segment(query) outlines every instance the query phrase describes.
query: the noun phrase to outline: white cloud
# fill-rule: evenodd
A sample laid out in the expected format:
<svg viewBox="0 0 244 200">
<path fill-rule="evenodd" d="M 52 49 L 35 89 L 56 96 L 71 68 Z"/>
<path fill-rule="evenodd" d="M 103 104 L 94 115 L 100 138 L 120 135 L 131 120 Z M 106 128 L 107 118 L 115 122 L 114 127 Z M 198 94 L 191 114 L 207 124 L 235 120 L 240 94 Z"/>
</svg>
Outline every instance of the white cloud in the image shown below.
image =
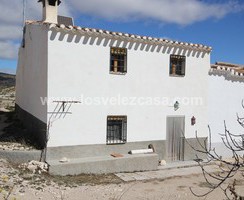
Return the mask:
<svg viewBox="0 0 244 200">
<path fill-rule="evenodd" d="M 16 44 L 10 41 L 4 42 L 6 41 L 0 41 L 0 59 L 16 59 L 17 57 L 17 55 L 19 44 Z"/>
<path fill-rule="evenodd" d="M 182 25 L 187 25 L 210 18 L 214 18 L 218 19 L 223 17 L 229 13 L 244 10 L 244 6 L 239 4 L 236 0 L 224 0 L 228 3 L 218 3 L 224 1 L 214 0 L 206 0 L 202 1 L 198 0 L 88 0 L 62 0 L 62 3 L 59 8 L 59 14 L 74 17 L 75 12 L 77 17 L 81 14 L 87 14 L 99 18 L 116 21 L 147 20 L 152 20 L 164 23 L 172 23 Z M 16 58 L 18 45 L 15 43 L 20 43 L 22 34 L 23 16 L 23 0 L 1 0 L 0 13 L 0 58 L 12 59 Z M 37 20 L 41 20 L 42 5 L 35 0 L 26 0 L 26 19 Z"/>
<path fill-rule="evenodd" d="M 23 0 L 1 0 L 0 11 L 0 58 L 5 59 L 15 59 L 17 56 L 17 49 L 18 45 L 15 43 L 20 43 L 22 35 L 23 17 Z M 42 7 L 42 3 L 37 3 L 37 0 L 26 0 L 26 19 L 35 20 L 41 20 Z M 69 8 L 67 4 L 63 1 L 59 11 L 60 14 L 70 16 Z"/>
<path fill-rule="evenodd" d="M 231 1 L 231 0 L 226 3 L 214 3 L 214 0 L 210 3 L 198 0 L 88 0 L 70 0 L 69 2 L 79 11 L 86 14 L 104 18 L 111 20 L 122 20 L 126 21 L 135 20 L 143 20 L 147 19 L 156 20 L 165 23 L 173 23 L 181 25 L 186 25 L 190 24 L 210 18 L 220 18 L 224 17 L 227 13 L 233 12 L 241 8 L 243 9 L 243 5 L 239 5 L 236 1 Z"/>
<path fill-rule="evenodd" d="M 22 35 L 22 30 L 23 30 L 22 26 L 18 25 L 7 25 L 9 24 L 1 25 L 0 23 L 0 40 L 18 39 L 20 39 Z"/>
<path fill-rule="evenodd" d="M 0 15 L 0 23 L 3 24 L 12 24 L 17 25 L 15 24 L 21 25 L 23 22 L 23 0 L 10 0 L 12 1 L 6 0 L 1 0 Z M 37 3 L 37 0 L 26 0 L 26 10 L 25 15 L 26 13 L 26 19 L 37 20 L 41 20 L 42 5 L 41 3 Z M 62 6 L 60 6 L 60 8 L 59 12 L 63 15 L 69 15 L 70 13 L 69 9 L 66 3 L 62 1 Z"/>
</svg>

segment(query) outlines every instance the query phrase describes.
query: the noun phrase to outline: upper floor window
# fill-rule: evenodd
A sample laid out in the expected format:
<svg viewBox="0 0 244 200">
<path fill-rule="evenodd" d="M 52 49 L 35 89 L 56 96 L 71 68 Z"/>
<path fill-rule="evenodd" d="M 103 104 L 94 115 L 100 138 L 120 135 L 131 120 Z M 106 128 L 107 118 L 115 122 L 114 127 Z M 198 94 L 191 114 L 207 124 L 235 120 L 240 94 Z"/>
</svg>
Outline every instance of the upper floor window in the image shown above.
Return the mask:
<svg viewBox="0 0 244 200">
<path fill-rule="evenodd" d="M 108 116 L 107 119 L 107 144 L 122 144 L 126 143 L 127 137 L 127 116 Z"/>
<path fill-rule="evenodd" d="M 111 47 L 110 52 L 110 71 L 111 73 L 120 74 L 125 74 L 127 71 L 127 50 L 128 49 L 124 48 Z"/>
<path fill-rule="evenodd" d="M 175 76 L 185 76 L 185 62 L 186 58 L 185 56 L 175 55 L 170 55 L 170 75 Z"/>
</svg>

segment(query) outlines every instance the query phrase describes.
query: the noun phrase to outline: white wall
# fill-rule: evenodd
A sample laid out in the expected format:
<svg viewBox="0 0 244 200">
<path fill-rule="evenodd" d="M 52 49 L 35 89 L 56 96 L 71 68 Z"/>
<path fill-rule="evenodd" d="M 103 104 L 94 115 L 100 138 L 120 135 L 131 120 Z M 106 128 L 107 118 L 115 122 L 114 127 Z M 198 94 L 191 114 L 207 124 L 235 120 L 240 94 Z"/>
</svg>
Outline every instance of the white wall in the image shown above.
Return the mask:
<svg viewBox="0 0 244 200">
<path fill-rule="evenodd" d="M 49 31 L 48 54 L 48 97 L 73 97 L 77 99 L 82 95 L 86 97 L 115 97 L 119 95 L 122 97 L 168 97 L 172 99 L 176 97 L 201 97 L 204 104 L 199 106 L 185 105 L 180 101 L 180 110 L 174 111 L 173 107 L 173 102 L 169 105 L 144 106 L 136 105 L 129 106 L 109 105 L 93 105 L 89 106 L 81 104 L 72 104 L 69 111 L 73 114 L 61 115 L 53 115 L 49 114 L 47 118 L 51 121 L 49 146 L 60 146 L 88 144 L 102 144 L 106 143 L 106 120 L 108 115 L 127 115 L 127 142 L 154 140 L 166 140 L 166 115 L 186 115 L 186 138 L 195 137 L 195 130 L 198 130 L 200 136 L 207 136 L 207 79 L 210 62 L 208 53 L 203 55 L 198 52 L 189 52 L 184 50 L 180 53 L 187 56 L 186 61 L 186 77 L 169 77 L 169 56 L 173 53 L 177 54 L 179 49 L 168 49 L 162 54 L 162 48 L 159 53 L 156 48 L 151 51 L 140 47 L 136 50 L 136 44 L 128 43 L 128 71 L 126 75 L 114 75 L 109 73 L 110 53 L 110 45 L 117 46 L 116 41 L 107 41 L 100 38 L 101 44 L 96 44 L 98 37 L 94 41 L 81 36 L 56 31 L 53 29 Z M 51 102 L 48 106 L 48 112 L 53 112 L 57 103 Z M 190 125 L 190 120 L 192 116 L 196 117 L 197 123 L 194 127 Z M 123 42 L 119 42 L 120 46 L 123 46 Z"/>
<path fill-rule="evenodd" d="M 16 77 L 16 104 L 37 118 L 47 124 L 47 105 L 42 105 L 40 98 L 47 96 L 47 30 L 46 26 L 42 26 L 34 25 L 28 24 L 30 25 L 26 25 L 25 44 L 25 48 L 20 47 L 19 52 L 19 57 L 17 70 Z"/>
<path fill-rule="evenodd" d="M 242 100 L 244 100 L 244 81 L 236 81 L 226 80 L 224 76 L 211 75 L 209 78 L 209 124 L 211 129 L 212 135 L 212 142 L 214 147 L 216 147 L 217 151 L 220 155 L 226 156 L 230 155 L 227 150 L 224 146 L 222 142 L 220 134 L 224 134 L 224 121 L 225 121 L 228 129 L 231 133 L 236 134 L 243 134 L 243 128 L 238 124 L 237 119 L 237 112 L 241 118 L 244 116 L 244 110 L 242 107 Z"/>
<path fill-rule="evenodd" d="M 210 63 L 209 55 L 181 49 L 161 48 L 159 52 L 158 47 L 129 43 L 125 45 L 128 49 L 128 71 L 126 75 L 114 75 L 109 73 L 110 51 L 110 46 L 124 46 L 123 42 L 100 39 L 101 43 L 97 44 L 97 37 L 94 41 L 81 35 L 79 36 L 62 32 L 57 32 L 53 29 L 47 33 L 46 25 L 27 25 L 25 38 L 26 42 L 25 48 L 20 48 L 17 74 L 16 103 L 22 108 L 44 122 L 51 122 L 49 146 L 60 146 L 90 144 L 106 144 L 106 120 L 108 115 L 127 115 L 128 124 L 127 133 L 127 141 L 129 142 L 166 139 L 166 117 L 184 115 L 186 119 L 185 133 L 187 138 L 194 138 L 197 130 L 200 137 L 208 135 L 207 124 L 209 124 L 212 132 L 212 141 L 218 152 L 223 155 L 228 155 L 222 144 L 218 133 L 223 133 L 224 129 L 223 121 L 225 120 L 228 128 L 234 134 L 242 133 L 243 129 L 236 122 L 236 112 L 243 116 L 244 112 L 241 106 L 241 102 L 244 98 L 243 90 L 244 82 L 227 80 L 222 76 L 208 75 Z M 103 98 L 114 97 L 133 97 L 169 98 L 169 104 L 145 106 L 137 105 L 114 105 L 112 101 L 106 105 L 85 105 L 83 101 L 79 104 L 72 104 L 69 110 L 72 114 L 61 115 L 51 114 L 58 104 L 51 101 L 49 105 L 42 105 L 40 97 L 74 98 L 79 101 L 82 95 L 86 97 L 99 97 Z M 186 55 L 186 77 L 169 77 L 169 57 L 172 53 Z M 186 105 L 180 100 L 180 109 L 174 112 L 173 105 L 175 97 L 183 98 L 188 97 L 201 97 L 203 105 Z M 195 116 L 197 122 L 195 126 L 190 125 L 191 116 Z"/>
</svg>

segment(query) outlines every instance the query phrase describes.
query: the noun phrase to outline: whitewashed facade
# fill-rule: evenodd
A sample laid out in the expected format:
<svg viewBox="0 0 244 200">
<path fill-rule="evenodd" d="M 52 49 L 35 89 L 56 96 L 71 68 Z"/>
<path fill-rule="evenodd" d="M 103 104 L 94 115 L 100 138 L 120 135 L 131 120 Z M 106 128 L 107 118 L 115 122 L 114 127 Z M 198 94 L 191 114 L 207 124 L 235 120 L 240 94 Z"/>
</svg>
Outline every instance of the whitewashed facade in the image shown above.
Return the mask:
<svg viewBox="0 0 244 200">
<path fill-rule="evenodd" d="M 87 28 L 57 24 L 50 18 L 44 16 L 44 20 L 40 22 L 32 21 L 26 21 L 24 43 L 19 52 L 19 60 L 17 74 L 17 93 L 16 104 L 19 111 L 25 118 L 34 120 L 30 129 L 40 136 L 41 146 L 50 148 L 61 147 L 80 147 L 84 146 L 90 150 L 89 156 L 102 154 L 111 150 L 122 154 L 132 149 L 147 148 L 147 144 L 152 144 L 156 147 L 156 151 L 161 159 L 172 160 L 186 160 L 195 158 L 195 153 L 185 141 L 182 149 L 176 149 L 172 151 L 181 151 L 181 158 L 169 158 L 169 153 L 172 149 L 167 133 L 169 129 L 169 117 L 179 117 L 183 120 L 181 126 L 181 131 L 191 145 L 196 145 L 195 131 L 199 132 L 198 136 L 202 141 L 208 137 L 207 125 L 208 121 L 208 89 L 210 58 L 211 48 L 207 46 L 169 40 Z M 108 116 L 127 116 L 126 141 L 122 144 L 107 145 L 107 120 Z M 111 61 L 111 47 L 119 47 L 127 50 L 127 72 L 122 74 L 112 73 L 110 69 Z M 175 76 L 170 73 L 170 55 L 180 55 L 185 57 L 185 71 L 183 76 Z M 179 102 L 178 108 L 174 107 L 176 102 Z M 194 117 L 196 122 L 191 124 Z M 48 136 L 46 144 L 46 133 Z M 45 99 L 49 102 L 44 103 Z"/>
<path fill-rule="evenodd" d="M 243 135 L 243 128 L 237 121 L 237 113 L 242 119 L 244 115 L 244 110 L 242 105 L 244 98 L 244 66 L 228 63 L 218 62 L 212 65 L 209 72 L 209 89 L 208 108 L 209 112 L 208 117 L 212 137 L 211 137 L 213 147 L 215 147 L 218 154 L 227 157 L 232 156 L 232 152 L 226 148 L 221 138 L 224 136 L 219 135 L 225 133 L 224 120 L 227 128 L 232 134 L 239 135 Z M 242 138 L 233 138 L 239 142 Z"/>
</svg>

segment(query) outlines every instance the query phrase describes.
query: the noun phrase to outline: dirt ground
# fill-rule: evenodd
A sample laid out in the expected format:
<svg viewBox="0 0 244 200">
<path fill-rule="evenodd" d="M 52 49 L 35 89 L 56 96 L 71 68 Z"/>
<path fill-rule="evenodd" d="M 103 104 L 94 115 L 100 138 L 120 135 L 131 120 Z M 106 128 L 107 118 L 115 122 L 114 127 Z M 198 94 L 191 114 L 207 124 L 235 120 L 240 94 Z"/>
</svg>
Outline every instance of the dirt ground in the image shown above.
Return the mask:
<svg viewBox="0 0 244 200">
<path fill-rule="evenodd" d="M 51 199 L 58 200 L 148 200 L 160 200 L 164 199 L 168 200 L 181 199 L 185 200 L 194 199 L 225 199 L 223 192 L 219 189 L 215 191 L 206 197 L 200 198 L 194 196 L 190 190 L 190 186 L 196 194 L 202 194 L 210 189 L 204 180 L 202 174 L 178 177 L 174 177 L 162 180 L 124 182 L 114 175 L 113 174 L 96 176 L 94 175 L 67 176 L 68 177 L 53 177 L 43 174 L 32 174 L 31 172 L 20 169 L 16 166 L 14 166 L 4 160 L 0 160 L 0 199 L 4 199 L 8 196 L 9 200 L 15 199 L 16 200 L 30 200 L 43 199 L 47 200 Z M 239 190 L 243 189 L 243 182 L 239 182 Z M 237 173 L 236 178 L 240 177 Z"/>
</svg>

